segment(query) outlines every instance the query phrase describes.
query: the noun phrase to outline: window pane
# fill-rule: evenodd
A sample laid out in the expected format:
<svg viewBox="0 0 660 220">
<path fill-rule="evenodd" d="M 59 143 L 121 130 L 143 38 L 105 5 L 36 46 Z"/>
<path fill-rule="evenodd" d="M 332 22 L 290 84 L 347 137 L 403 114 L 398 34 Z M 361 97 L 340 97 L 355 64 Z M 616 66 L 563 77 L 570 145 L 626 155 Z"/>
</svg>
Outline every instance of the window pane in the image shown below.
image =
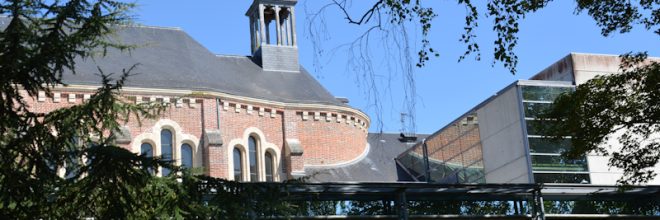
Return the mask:
<svg viewBox="0 0 660 220">
<path fill-rule="evenodd" d="M 529 139 L 530 153 L 543 153 L 560 154 L 569 150 L 572 148 L 571 139 L 566 138 L 561 140 L 555 141 L 551 139 L 545 138 L 538 138 L 530 137 Z"/>
<path fill-rule="evenodd" d="M 189 144 L 183 144 L 181 147 L 181 163 L 184 168 L 192 168 L 193 166 L 193 158 L 192 153 L 193 155 L 192 148 Z"/>
<path fill-rule="evenodd" d="M 587 163 L 586 158 L 578 159 L 568 159 L 561 156 L 536 155 L 535 155 L 532 155 L 532 169 L 535 171 L 574 171 L 572 172 L 580 171 L 588 171 Z"/>
<path fill-rule="evenodd" d="M 153 157 L 153 152 L 152 145 L 148 143 L 143 143 L 141 146 L 141 152 L 139 152 L 147 157 Z"/>
<path fill-rule="evenodd" d="M 544 134 L 543 130 L 548 128 L 548 126 L 553 126 L 553 124 L 558 122 L 550 121 L 530 120 L 526 120 L 527 130 L 528 135 L 535 135 L 544 136 Z"/>
<path fill-rule="evenodd" d="M 257 146 L 256 139 L 253 137 L 249 137 L 249 161 L 250 177 L 250 181 L 254 182 L 258 181 L 258 177 L 257 156 Z"/>
<path fill-rule="evenodd" d="M 551 107 L 553 105 L 550 103 L 539 103 L 527 102 L 523 102 L 524 106 L 525 116 L 528 117 L 534 118 L 538 118 L 539 115 Z"/>
<path fill-rule="evenodd" d="M 275 181 L 274 180 L 273 175 L 273 166 L 274 168 L 273 161 L 274 163 L 273 158 L 270 152 L 267 152 L 265 155 L 265 162 L 264 160 L 265 165 L 266 181 L 271 182 Z"/>
<path fill-rule="evenodd" d="M 234 176 L 234 180 L 237 181 L 243 181 L 243 175 L 242 158 L 241 151 L 235 148 L 233 151 L 233 156 Z"/>
<path fill-rule="evenodd" d="M 523 86 L 522 88 L 523 100 L 546 101 L 552 101 L 561 94 L 567 92 L 573 91 L 573 87 L 553 87 L 533 86 Z"/>
<path fill-rule="evenodd" d="M 69 152 L 68 151 L 67 156 L 65 163 L 65 178 L 68 179 L 74 178 L 78 173 L 78 169 L 80 168 L 80 164 L 78 158 L 78 157 L 75 152 Z"/>
<path fill-rule="evenodd" d="M 141 149 L 140 154 L 144 155 L 147 157 L 153 157 L 153 148 L 151 144 L 147 143 L 143 143 L 141 146 Z M 154 174 L 154 172 L 153 168 L 149 168 L 148 171 L 150 174 Z"/>
<path fill-rule="evenodd" d="M 172 135 L 171 131 L 167 130 L 162 130 L 161 133 L 161 155 L 162 159 L 167 160 L 172 160 L 172 153 L 173 149 L 172 148 L 172 144 L 173 140 L 172 139 Z M 165 176 L 169 175 L 171 171 L 167 168 L 162 168 L 162 175 Z"/>
<path fill-rule="evenodd" d="M 586 184 L 590 183 L 590 179 L 589 174 L 584 174 L 562 173 L 534 173 L 534 178 L 536 183 L 582 183 Z"/>
</svg>

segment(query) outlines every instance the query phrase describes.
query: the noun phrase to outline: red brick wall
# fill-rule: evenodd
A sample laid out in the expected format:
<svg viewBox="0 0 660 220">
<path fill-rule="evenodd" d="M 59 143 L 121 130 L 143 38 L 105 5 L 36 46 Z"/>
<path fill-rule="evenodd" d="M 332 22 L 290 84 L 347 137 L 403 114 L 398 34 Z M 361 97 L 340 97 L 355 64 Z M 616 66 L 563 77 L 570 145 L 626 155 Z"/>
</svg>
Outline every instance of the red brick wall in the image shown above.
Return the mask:
<svg viewBox="0 0 660 220">
<path fill-rule="evenodd" d="M 350 112 L 339 113 L 330 111 L 326 109 L 304 110 L 309 112 L 307 119 L 303 120 L 303 111 L 295 109 L 285 109 L 275 106 L 245 103 L 229 100 L 226 110 L 223 99 L 218 109 L 215 98 L 194 98 L 191 104 L 189 99 L 184 99 L 184 103 L 177 104 L 173 103 L 157 120 L 142 120 L 141 125 L 132 117 L 126 125 L 130 130 L 133 138 L 146 132 L 150 132 L 159 119 L 169 119 L 176 122 L 181 128 L 183 133 L 192 135 L 202 140 L 204 129 L 211 130 L 218 130 L 218 110 L 220 116 L 219 125 L 223 140 L 223 146 L 214 146 L 203 149 L 204 155 L 204 165 L 209 175 L 216 177 L 228 177 L 227 151 L 234 146 L 228 146 L 232 140 L 242 138 L 246 130 L 251 127 L 259 129 L 264 135 L 265 141 L 274 144 L 284 155 L 285 138 L 297 139 L 301 142 L 304 152 L 302 156 L 287 158 L 281 154 L 280 158 L 292 164 L 284 164 L 289 172 L 304 170 L 304 165 L 328 165 L 347 162 L 355 159 L 364 152 L 366 145 L 366 137 L 368 126 L 366 119 Z M 52 97 L 46 97 L 45 101 L 39 102 L 36 97 L 28 102 L 33 110 L 39 112 L 47 112 L 60 108 L 82 103 L 84 94 L 91 94 L 77 91 L 73 92 L 77 97 L 74 103 L 69 103 L 68 92 L 62 90 L 60 102 L 54 103 Z M 321 112 L 320 117 L 314 118 L 314 111 Z M 133 142 L 123 146 L 130 150 Z M 141 100 L 149 101 L 146 94 Z M 248 113 L 248 105 L 252 106 L 251 113 Z M 240 105 L 240 112 L 236 112 L 236 106 Z M 162 97 L 156 101 L 164 101 Z M 336 117 L 341 117 L 339 122 Z M 169 102 L 175 102 L 173 98 Z"/>
<path fill-rule="evenodd" d="M 298 115 L 294 119 L 299 132 L 299 138 L 301 143 L 304 148 L 304 159 L 306 165 L 328 165 L 351 161 L 361 155 L 364 151 L 366 147 L 366 132 L 360 129 L 359 125 L 347 124 L 344 117 L 341 122 L 337 122 L 337 117 L 331 114 L 331 118 L 328 122 L 326 115 L 321 114 L 317 121 L 314 117 L 314 115 L 310 115 L 308 120 L 304 121 L 301 114 L 295 114 Z"/>
</svg>

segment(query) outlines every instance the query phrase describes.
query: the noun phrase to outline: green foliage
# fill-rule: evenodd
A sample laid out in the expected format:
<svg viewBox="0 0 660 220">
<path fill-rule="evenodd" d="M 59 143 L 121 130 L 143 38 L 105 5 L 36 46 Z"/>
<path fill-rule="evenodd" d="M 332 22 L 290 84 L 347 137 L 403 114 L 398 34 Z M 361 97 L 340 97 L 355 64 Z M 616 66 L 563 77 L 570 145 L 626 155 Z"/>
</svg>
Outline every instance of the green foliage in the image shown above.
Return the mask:
<svg viewBox="0 0 660 220">
<path fill-rule="evenodd" d="M 646 53 L 636 54 L 627 54 L 622 56 L 621 69 L 623 73 L 599 76 L 577 87 L 575 92 L 563 94 L 556 99 L 552 108 L 542 115 L 545 120 L 553 121 L 542 128 L 557 140 L 567 136 L 572 136 L 571 140 L 573 148 L 564 154 L 569 157 L 576 158 L 586 153 L 593 152 L 611 156 L 609 164 L 624 171 L 624 175 L 618 182 L 625 184 L 645 183 L 658 175 L 651 168 L 660 161 L 660 141 L 657 136 L 660 132 L 660 63 L 646 60 Z M 612 147 L 610 143 L 615 143 L 621 147 Z"/>
<path fill-rule="evenodd" d="M 621 215 L 625 214 L 630 215 L 642 215 L 653 216 L 660 213 L 660 204 L 658 200 L 650 197 L 648 201 L 644 199 L 627 201 L 626 200 L 618 201 L 601 201 L 597 200 L 591 201 L 586 200 L 572 201 L 544 201 L 544 206 L 546 213 L 553 214 L 600 214 Z"/>
<path fill-rule="evenodd" d="M 11 20 L 5 29 L 0 32 L 0 131 L 0 218 L 7 219 L 49 218 L 58 219 L 78 219 L 84 217 L 95 217 L 99 219 L 124 219 L 141 208 L 143 192 L 157 186 L 147 168 L 157 166 L 170 166 L 167 161 L 136 155 L 114 144 L 114 138 L 111 134 L 132 116 L 138 120 L 157 116 L 167 106 L 147 104 L 131 104 L 118 94 L 133 67 L 128 67 L 113 80 L 112 74 L 99 73 L 102 86 L 84 103 L 48 112 L 43 112 L 28 105 L 28 99 L 34 99 L 40 90 L 49 94 L 54 87 L 63 85 L 62 76 L 66 71 L 75 72 L 75 62 L 79 59 L 88 59 L 95 54 L 94 50 L 112 48 L 124 50 L 132 47 L 111 43 L 107 37 L 112 31 L 112 26 L 123 24 L 128 21 L 127 10 L 133 5 L 111 0 L 42 1 L 38 0 L 14 0 L 0 2 L 0 14 L 7 15 Z M 66 176 L 60 175 L 62 169 L 66 169 Z"/>
<path fill-rule="evenodd" d="M 466 51 L 459 57 L 460 61 L 474 54 L 477 60 L 481 59 L 480 45 L 476 42 L 479 17 L 481 12 L 487 17 L 492 18 L 493 25 L 492 30 L 498 35 L 494 41 L 493 62 L 501 62 L 512 74 L 516 73 L 518 58 L 515 51 L 518 41 L 519 23 L 527 15 L 545 8 L 553 0 L 501 0 L 485 1 L 485 6 L 479 1 L 475 2 L 471 0 L 457 0 L 458 4 L 465 6 L 466 10 L 464 30 L 459 41 L 466 44 Z M 577 5 L 575 9 L 575 14 L 585 12 L 596 21 L 597 26 L 601 28 L 603 36 L 607 36 L 613 32 L 625 33 L 631 31 L 634 25 L 643 25 L 646 30 L 651 30 L 660 35 L 660 2 L 652 0 L 641 0 L 637 1 L 621 0 L 576 0 Z M 367 24 L 373 16 L 381 18 L 373 13 L 382 13 L 389 16 L 389 22 L 393 23 L 410 22 L 420 26 L 422 31 L 421 48 L 418 54 L 419 60 L 416 65 L 421 68 L 429 58 L 429 53 L 439 57 L 439 51 L 433 50 L 428 34 L 430 33 L 432 21 L 437 17 L 432 7 L 424 7 L 420 0 L 377 0 L 370 9 L 363 13 L 360 20 L 354 20 L 347 14 L 346 1 L 332 0 L 334 4 L 340 6 L 349 22 L 355 24 Z M 485 7 L 485 11 L 480 11 L 480 7 Z"/>
</svg>

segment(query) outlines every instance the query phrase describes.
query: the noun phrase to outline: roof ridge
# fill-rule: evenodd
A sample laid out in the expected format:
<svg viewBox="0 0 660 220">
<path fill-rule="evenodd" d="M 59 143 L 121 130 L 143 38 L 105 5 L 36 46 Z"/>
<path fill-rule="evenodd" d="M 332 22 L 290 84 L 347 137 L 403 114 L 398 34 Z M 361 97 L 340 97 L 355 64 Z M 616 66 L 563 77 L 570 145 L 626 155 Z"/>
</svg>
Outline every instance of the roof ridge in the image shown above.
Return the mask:
<svg viewBox="0 0 660 220">
<path fill-rule="evenodd" d="M 217 57 L 223 57 L 238 58 L 248 58 L 251 56 L 245 55 L 239 55 L 223 54 L 213 54 Z"/>
<path fill-rule="evenodd" d="M 167 30 L 171 30 L 182 31 L 184 30 L 180 27 L 171 27 L 157 26 L 149 25 L 134 23 L 131 23 L 127 24 L 121 24 L 117 26 L 121 26 L 126 27 L 145 28 L 158 29 Z M 10 18 L 13 16 L 2 14 L 0 14 L 0 18 Z"/>
<path fill-rule="evenodd" d="M 128 27 L 145 28 L 155 29 L 170 30 L 182 31 L 184 30 L 180 27 L 172 27 L 156 26 L 140 24 L 127 24 L 125 25 L 120 25 L 123 26 Z"/>
</svg>

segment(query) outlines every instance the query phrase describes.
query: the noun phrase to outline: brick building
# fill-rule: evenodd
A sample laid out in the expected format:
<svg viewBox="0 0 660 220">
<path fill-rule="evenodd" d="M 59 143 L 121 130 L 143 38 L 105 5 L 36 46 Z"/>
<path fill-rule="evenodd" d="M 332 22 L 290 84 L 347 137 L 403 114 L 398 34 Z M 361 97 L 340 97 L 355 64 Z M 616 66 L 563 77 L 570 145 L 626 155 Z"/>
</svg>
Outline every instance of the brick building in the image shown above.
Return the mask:
<svg viewBox="0 0 660 220">
<path fill-rule="evenodd" d="M 551 104 L 557 92 L 569 90 L 598 74 L 617 73 L 619 61 L 615 56 L 572 54 L 552 65 L 529 80 L 520 80 L 512 84 L 431 135 L 420 135 L 416 138 L 401 136 L 397 134 L 368 134 L 370 119 L 365 113 L 348 105 L 348 100 L 334 97 L 299 64 L 296 32 L 295 7 L 297 0 L 255 0 L 246 13 L 251 34 L 251 56 L 214 55 L 180 29 L 138 26 L 118 27 L 112 38 L 120 43 L 138 46 L 129 53 L 110 49 L 105 57 L 77 61 L 76 74 L 68 73 L 62 77 L 67 86 L 56 87 L 51 94 L 40 92 L 29 104 L 38 112 L 46 112 L 84 102 L 100 85 L 99 68 L 106 73 L 117 73 L 138 63 L 121 94 L 134 102 L 154 102 L 169 103 L 168 109 L 156 120 L 129 120 L 116 135 L 118 144 L 132 151 L 171 159 L 178 165 L 200 168 L 209 176 L 244 181 L 278 181 L 305 176 L 316 182 L 374 182 L 423 181 L 449 183 L 576 183 L 613 184 L 622 172 L 608 168 L 606 156 L 588 155 L 580 160 L 565 160 L 559 157 L 561 150 L 571 146 L 547 143 L 542 134 L 535 134 L 531 124 L 537 123 L 534 114 L 535 107 Z M 0 29 L 8 24 L 9 18 L 0 16 Z M 168 174 L 168 170 L 161 170 L 158 175 Z"/>
<path fill-rule="evenodd" d="M 176 164 L 191 167 L 202 167 L 209 176 L 246 181 L 277 181 L 305 175 L 305 169 L 341 166 L 363 158 L 369 150 L 367 135 L 370 120 L 366 114 L 348 105 L 346 99 L 336 99 L 308 73 L 298 62 L 297 38 L 295 32 L 295 0 L 255 0 L 246 13 L 250 21 L 252 56 L 217 55 L 210 52 L 180 29 L 172 28 L 134 26 L 118 27 L 111 39 L 121 43 L 138 46 L 129 53 L 110 49 L 104 57 L 77 61 L 76 74 L 64 74 L 63 81 L 68 85 L 53 89 L 51 95 L 41 92 L 32 100 L 31 107 L 42 113 L 84 102 L 100 84 L 97 66 L 105 73 L 117 73 L 138 63 L 121 94 L 134 102 L 159 102 L 170 103 L 168 108 L 158 120 L 143 120 L 141 126 L 135 119 L 126 123 L 116 135 L 118 144 L 136 153 L 141 153 L 173 159 Z M 0 27 L 7 25 L 9 18 L 0 19 Z M 158 176 L 170 172 L 161 168 Z"/>
</svg>

